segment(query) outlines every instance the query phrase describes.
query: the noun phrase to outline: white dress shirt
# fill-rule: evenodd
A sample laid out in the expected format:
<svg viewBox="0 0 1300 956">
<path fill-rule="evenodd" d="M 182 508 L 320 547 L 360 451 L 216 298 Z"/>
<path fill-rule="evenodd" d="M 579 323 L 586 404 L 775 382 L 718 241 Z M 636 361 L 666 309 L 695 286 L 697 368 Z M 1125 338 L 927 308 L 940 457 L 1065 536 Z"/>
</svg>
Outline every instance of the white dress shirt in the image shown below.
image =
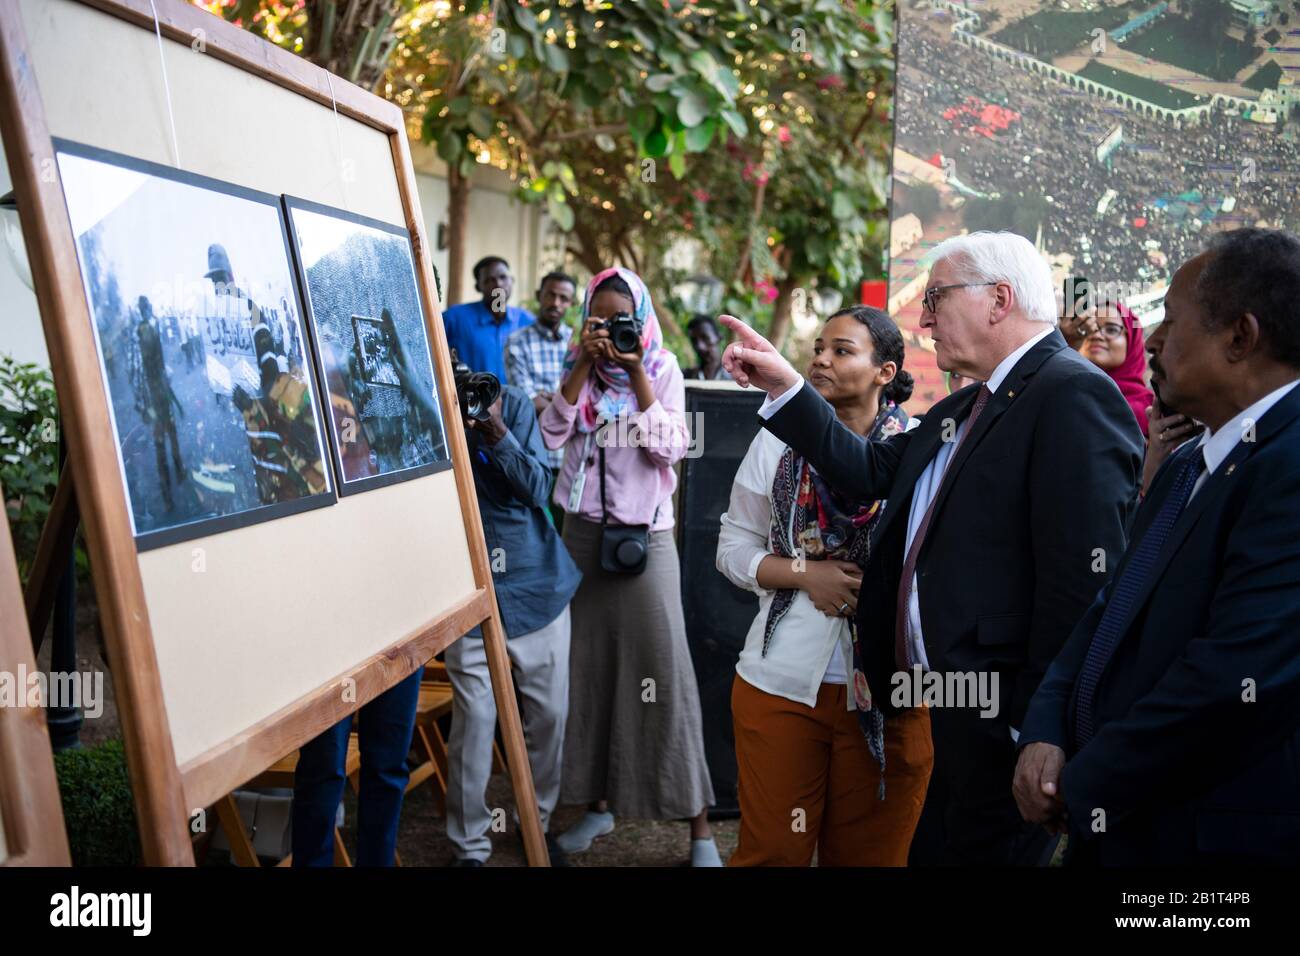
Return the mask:
<svg viewBox="0 0 1300 956">
<path fill-rule="evenodd" d="M 736 668 L 740 677 L 759 690 L 813 707 L 821 684 L 848 684 L 852 658 L 851 637 L 846 617 L 828 616 L 817 609 L 806 591 L 797 590 L 789 608 L 776 627 L 767 656 L 761 654 L 768 613 L 776 592 L 758 585 L 757 572 L 762 560 L 773 552 L 769 538 L 772 524 L 771 488 L 785 445 L 769 431 L 759 430 L 737 472 L 726 512 L 722 515 L 715 565 L 733 584 L 759 595 L 759 607 L 748 631 Z M 855 709 L 854 694 L 847 695 L 847 709 Z M 908 430 L 920 423 L 915 417 L 908 422 Z M 786 543 L 786 550 L 794 551 L 793 541 Z"/>
<path fill-rule="evenodd" d="M 776 592 L 758 585 L 757 572 L 763 559 L 773 553 L 769 539 L 772 522 L 771 486 L 786 445 L 767 430 L 759 430 L 736 474 L 727 511 L 722 515 L 715 565 L 733 584 L 759 595 L 759 607 L 748 631 L 736 668 L 740 677 L 759 690 L 813 707 L 822 683 L 847 684 L 846 655 L 851 659 L 851 643 L 847 618 L 821 613 L 804 590 L 796 590 L 792 603 L 777 626 L 766 658 L 761 651 L 768 613 Z M 847 694 L 849 710 L 854 708 L 853 694 Z"/>
<path fill-rule="evenodd" d="M 1213 433 L 1206 431 L 1200 437 L 1198 447 L 1206 460 L 1206 467 L 1194 486 L 1189 500 L 1196 495 L 1207 480 L 1231 453 L 1238 443 L 1249 437 L 1253 441 L 1258 422 L 1269 410 L 1299 383 L 1299 378 L 1277 389 L 1246 408 Z"/>
</svg>

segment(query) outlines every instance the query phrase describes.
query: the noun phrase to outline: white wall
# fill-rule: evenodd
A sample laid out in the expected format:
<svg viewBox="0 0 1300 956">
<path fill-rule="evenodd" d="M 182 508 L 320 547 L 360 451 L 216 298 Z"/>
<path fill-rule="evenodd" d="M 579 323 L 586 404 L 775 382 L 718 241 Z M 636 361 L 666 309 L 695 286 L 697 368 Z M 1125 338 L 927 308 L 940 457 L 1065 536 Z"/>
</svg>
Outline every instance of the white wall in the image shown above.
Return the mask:
<svg viewBox="0 0 1300 956">
<path fill-rule="evenodd" d="M 22 361 L 48 366 L 49 362 L 35 296 L 17 275 L 7 251 L 0 247 L 0 353 L 7 353 Z M 12 186 L 3 152 L 4 145 L 0 144 L 0 195 L 8 194 Z"/>
<path fill-rule="evenodd" d="M 474 290 L 472 265 L 487 254 L 501 256 L 508 261 L 516 278 L 515 292 L 511 302 L 518 304 L 530 300 L 541 276 L 562 264 L 539 261 L 544 218 L 539 208 L 520 203 L 514 197 L 515 186 L 505 174 L 493 167 L 479 166 L 473 175 L 469 204 L 469 224 L 461 301 L 474 301 L 480 297 Z M 433 254 L 432 258 L 442 280 L 444 296 L 448 285 L 448 250 L 437 248 L 439 224 L 447 223 L 449 199 L 445 165 L 432 147 L 413 142 L 411 146 L 421 206 Z"/>
</svg>

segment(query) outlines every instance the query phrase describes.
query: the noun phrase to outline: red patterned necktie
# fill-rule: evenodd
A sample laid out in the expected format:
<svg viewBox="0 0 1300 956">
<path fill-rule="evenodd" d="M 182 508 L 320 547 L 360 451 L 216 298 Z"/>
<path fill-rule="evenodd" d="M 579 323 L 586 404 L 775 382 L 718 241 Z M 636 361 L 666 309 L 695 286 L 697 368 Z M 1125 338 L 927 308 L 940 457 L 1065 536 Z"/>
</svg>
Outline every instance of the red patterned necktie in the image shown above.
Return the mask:
<svg viewBox="0 0 1300 956">
<path fill-rule="evenodd" d="M 896 665 L 902 670 L 910 670 L 914 664 L 912 643 L 909 639 L 910 623 L 910 603 L 917 559 L 927 533 L 936 502 L 940 499 L 948 471 L 960 450 L 962 444 L 973 430 L 977 419 L 992 395 L 986 384 L 982 386 L 967 418 L 967 426 L 946 464 L 943 478 L 928 506 L 907 553 L 899 585 L 895 635 L 895 649 Z"/>
</svg>

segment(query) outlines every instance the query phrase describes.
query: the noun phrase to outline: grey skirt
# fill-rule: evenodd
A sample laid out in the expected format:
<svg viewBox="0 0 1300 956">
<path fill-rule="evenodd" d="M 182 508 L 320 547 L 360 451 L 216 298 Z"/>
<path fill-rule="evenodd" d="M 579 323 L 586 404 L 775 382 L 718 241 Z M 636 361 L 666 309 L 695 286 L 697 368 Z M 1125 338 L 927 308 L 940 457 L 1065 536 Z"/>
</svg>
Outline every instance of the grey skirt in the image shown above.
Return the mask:
<svg viewBox="0 0 1300 956">
<path fill-rule="evenodd" d="M 714 797 L 704 752 L 700 699 L 686 636 L 681 598 L 680 565 L 671 530 L 651 534 L 647 568 L 639 575 L 612 574 L 601 569 L 599 560 L 600 524 L 567 514 L 562 538 L 584 577 L 571 605 L 570 703 L 565 740 L 561 802 L 571 804 L 607 800 L 614 814 L 640 819 L 677 819 L 694 817 L 713 803 Z"/>
</svg>

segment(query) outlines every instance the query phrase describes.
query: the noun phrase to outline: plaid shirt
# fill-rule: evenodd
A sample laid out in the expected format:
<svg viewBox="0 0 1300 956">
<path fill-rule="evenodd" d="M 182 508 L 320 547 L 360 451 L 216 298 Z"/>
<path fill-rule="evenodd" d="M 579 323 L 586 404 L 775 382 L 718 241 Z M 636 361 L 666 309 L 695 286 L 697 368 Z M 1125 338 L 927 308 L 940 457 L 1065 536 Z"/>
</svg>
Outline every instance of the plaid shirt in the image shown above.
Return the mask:
<svg viewBox="0 0 1300 956">
<path fill-rule="evenodd" d="M 506 341 L 505 352 L 507 382 L 521 389 L 531 398 L 544 391 L 553 392 L 558 389 L 563 370 L 563 362 L 574 330 L 562 322 L 553 333 L 539 322 L 512 333 Z M 563 449 L 548 452 L 551 468 L 559 468 L 563 460 Z"/>
</svg>

